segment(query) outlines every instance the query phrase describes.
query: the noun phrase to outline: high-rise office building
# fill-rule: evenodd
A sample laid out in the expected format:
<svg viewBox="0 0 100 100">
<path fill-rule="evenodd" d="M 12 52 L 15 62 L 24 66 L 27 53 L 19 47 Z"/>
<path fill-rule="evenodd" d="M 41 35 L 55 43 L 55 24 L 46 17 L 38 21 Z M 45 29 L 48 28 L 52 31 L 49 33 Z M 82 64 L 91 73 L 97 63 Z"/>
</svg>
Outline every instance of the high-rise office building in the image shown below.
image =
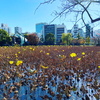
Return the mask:
<svg viewBox="0 0 100 100">
<path fill-rule="evenodd" d="M 46 25 L 46 23 L 37 23 L 36 26 L 36 32 L 39 38 L 41 38 L 44 34 L 43 35 L 44 31 L 43 33 L 44 29 L 44 25 Z"/>
<path fill-rule="evenodd" d="M 82 28 L 78 28 L 78 26 L 79 25 L 75 24 L 71 32 L 73 37 L 73 38 L 77 38 L 78 34 L 82 37 L 86 37 L 85 36 L 84 32 Z"/>
<path fill-rule="evenodd" d="M 89 24 L 86 24 L 86 38 L 89 37 L 90 37 L 91 28 Z"/>
<path fill-rule="evenodd" d="M 49 25 L 44 25 L 44 31 L 43 35 L 44 33 L 43 37 L 45 41 L 45 36 L 49 33 L 50 33 L 54 34 L 55 38 L 55 43 L 60 42 L 62 36 L 63 35 L 61 34 L 66 32 L 66 28 L 64 24 L 60 25 L 52 24 L 47 24 Z"/>
<path fill-rule="evenodd" d="M 88 37 L 92 38 L 93 36 L 93 28 L 88 24 L 86 24 L 86 39 Z"/>
<path fill-rule="evenodd" d="M 45 40 L 45 36 L 49 33 L 50 33 L 54 34 L 55 38 L 56 41 L 60 41 L 62 36 L 63 35 L 61 34 L 66 32 L 66 28 L 64 24 L 60 25 L 53 24 L 41 23 L 37 23 L 36 26 L 36 33 L 37 33 L 39 38 L 41 38 L 42 36 L 43 40 Z"/>
<path fill-rule="evenodd" d="M 67 33 L 71 33 L 72 31 L 71 30 L 67 30 Z"/>
<path fill-rule="evenodd" d="M 80 28 L 78 29 L 78 33 L 81 37 L 85 37 L 85 36 L 84 32 L 82 28 Z"/>
<path fill-rule="evenodd" d="M 43 37 L 45 40 L 45 36 L 49 33 L 55 34 L 54 35 L 56 40 L 56 25 L 54 24 L 47 24 L 49 25 L 44 25 L 44 33 Z"/>
<path fill-rule="evenodd" d="M 93 36 L 93 29 L 92 27 L 90 32 L 91 36 L 89 37 L 93 38 L 94 34 Z"/>
<path fill-rule="evenodd" d="M 56 28 L 56 36 L 57 34 L 56 39 L 57 37 L 56 41 L 59 42 L 60 42 L 62 35 L 62 33 L 66 33 L 66 27 L 63 23 L 62 25 L 57 25 Z"/>
<path fill-rule="evenodd" d="M 8 26 L 8 32 L 10 35 L 11 31 L 11 30 Z"/>
<path fill-rule="evenodd" d="M 78 26 L 79 25 L 75 24 L 72 30 L 72 32 L 73 38 L 77 38 L 78 32 Z"/>
<path fill-rule="evenodd" d="M 2 22 L 0 29 L 2 29 L 8 32 L 10 36 L 11 30 L 8 26 L 7 24 L 3 24 Z"/>
<path fill-rule="evenodd" d="M 15 34 L 21 33 L 20 34 L 22 33 L 22 28 L 18 27 L 15 27 Z"/>
<path fill-rule="evenodd" d="M 55 35 L 56 31 L 56 25 L 54 24 L 50 24 L 48 25 L 44 25 L 44 32 L 45 36 L 46 34 L 51 33 Z"/>
</svg>

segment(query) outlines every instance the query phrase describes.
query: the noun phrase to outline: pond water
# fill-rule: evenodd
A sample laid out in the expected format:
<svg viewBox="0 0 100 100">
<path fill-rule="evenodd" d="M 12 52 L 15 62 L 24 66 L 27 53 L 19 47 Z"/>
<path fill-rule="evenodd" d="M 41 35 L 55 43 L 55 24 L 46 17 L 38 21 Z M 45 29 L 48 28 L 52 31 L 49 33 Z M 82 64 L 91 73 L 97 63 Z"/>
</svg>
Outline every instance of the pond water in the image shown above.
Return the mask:
<svg viewBox="0 0 100 100">
<path fill-rule="evenodd" d="M 0 81 L 0 100 L 100 100 L 95 98 L 94 94 L 99 94 L 98 90 L 100 90 L 100 78 L 99 74 L 97 77 L 97 73 L 93 73 L 87 72 L 83 74 L 84 76 L 85 77 L 81 77 L 72 70 L 69 71 L 73 73 L 73 74 L 61 76 L 61 74 L 57 74 L 57 73 L 51 76 L 48 75 L 50 74 L 43 75 L 42 70 L 39 70 L 39 72 L 35 74 L 29 76 L 24 74 L 27 72 L 25 71 L 21 74 L 25 77 L 17 77 L 17 76 L 10 78 L 6 81 Z M 60 69 L 56 69 L 59 73 L 61 72 L 62 74 L 62 70 Z M 89 79 L 93 78 L 91 79 L 93 80 L 87 81 L 86 82 L 87 78 Z M 0 79 L 4 78 L 1 74 Z M 97 86 L 99 87 L 95 87 L 95 85 Z M 66 70 L 63 71 L 66 72 Z M 29 67 L 28 69 L 30 69 Z M 99 97 L 100 99 L 100 96 Z M 8 99 L 5 99 L 6 98 Z"/>
</svg>

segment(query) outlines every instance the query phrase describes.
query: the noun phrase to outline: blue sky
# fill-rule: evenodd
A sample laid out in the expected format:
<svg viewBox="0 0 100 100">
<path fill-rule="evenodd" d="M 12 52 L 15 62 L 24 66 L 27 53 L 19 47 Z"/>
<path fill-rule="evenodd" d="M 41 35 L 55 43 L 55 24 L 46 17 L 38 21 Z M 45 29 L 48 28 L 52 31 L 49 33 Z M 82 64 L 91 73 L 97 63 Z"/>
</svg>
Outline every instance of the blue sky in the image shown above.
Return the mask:
<svg viewBox="0 0 100 100">
<path fill-rule="evenodd" d="M 54 4 L 49 4 L 41 5 L 38 10 L 37 10 L 35 14 L 34 13 L 35 10 L 41 2 L 45 1 L 43 0 L 0 0 L 0 24 L 2 23 L 7 24 L 10 28 L 11 26 L 12 33 L 14 33 L 14 27 L 19 26 L 17 27 L 21 27 L 23 32 L 35 32 L 35 24 L 37 23 L 44 22 L 48 23 L 55 17 L 53 13 L 55 11 L 53 10 L 57 10 L 61 9 L 58 7 L 60 7 L 60 3 L 58 2 L 60 0 L 57 0 L 57 2 L 52 3 Z M 66 18 L 65 20 L 65 17 L 64 17 L 56 19 L 53 23 L 56 24 L 60 24 L 65 23 L 65 24 L 67 28 L 67 29 L 71 29 L 73 25 L 73 22 L 69 22 L 73 20 L 73 15 L 67 15 Z M 81 23 L 82 24 L 81 22 L 79 26 L 81 27 Z M 99 24 L 97 28 L 100 26 L 100 24 Z M 96 8 L 97 10 L 97 5 Z"/>
</svg>

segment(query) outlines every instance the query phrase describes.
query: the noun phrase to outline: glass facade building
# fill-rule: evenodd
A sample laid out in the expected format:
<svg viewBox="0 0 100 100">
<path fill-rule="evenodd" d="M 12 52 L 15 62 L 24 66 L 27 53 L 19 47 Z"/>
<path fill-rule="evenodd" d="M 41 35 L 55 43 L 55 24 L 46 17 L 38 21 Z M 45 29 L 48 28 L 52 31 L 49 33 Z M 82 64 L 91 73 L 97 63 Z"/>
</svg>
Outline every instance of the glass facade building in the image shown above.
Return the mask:
<svg viewBox="0 0 100 100">
<path fill-rule="evenodd" d="M 41 38 L 42 35 L 45 35 L 43 34 L 44 32 L 43 33 L 44 29 L 44 25 L 46 25 L 46 23 L 37 23 L 36 26 L 36 32 L 38 37 Z"/>
<path fill-rule="evenodd" d="M 55 25 L 53 24 L 49 25 L 44 25 L 44 33 L 45 35 L 49 33 L 51 33 L 55 35 L 56 31 L 55 33 Z"/>
<path fill-rule="evenodd" d="M 54 34 L 55 38 L 56 41 L 56 25 L 55 24 L 51 24 L 49 25 L 44 25 L 44 34 L 43 38 L 45 39 L 45 36 L 49 33 L 50 33 Z"/>
</svg>

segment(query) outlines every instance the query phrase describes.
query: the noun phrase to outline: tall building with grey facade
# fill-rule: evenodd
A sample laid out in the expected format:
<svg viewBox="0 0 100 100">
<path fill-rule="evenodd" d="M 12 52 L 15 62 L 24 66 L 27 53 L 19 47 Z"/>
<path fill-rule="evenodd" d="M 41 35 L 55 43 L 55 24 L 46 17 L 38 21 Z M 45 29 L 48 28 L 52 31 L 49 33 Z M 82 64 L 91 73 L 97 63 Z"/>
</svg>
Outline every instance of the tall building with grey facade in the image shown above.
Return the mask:
<svg viewBox="0 0 100 100">
<path fill-rule="evenodd" d="M 86 24 L 86 39 L 88 37 L 92 38 L 93 36 L 93 28 L 88 24 Z"/>
<path fill-rule="evenodd" d="M 2 29 L 6 31 L 8 31 L 6 32 L 10 35 L 11 34 L 11 30 L 8 26 L 7 24 L 3 24 L 2 22 L 0 29 Z"/>
<path fill-rule="evenodd" d="M 20 33 L 21 35 L 22 33 L 22 28 L 20 27 L 15 27 L 15 33 L 16 35 Z"/>
<path fill-rule="evenodd" d="M 56 25 L 56 39 L 57 37 L 56 41 L 59 42 L 61 41 L 62 33 L 66 33 L 67 29 L 66 31 L 66 27 L 63 23 L 62 25 Z"/>
<path fill-rule="evenodd" d="M 76 23 L 73 27 L 72 32 L 73 38 L 77 38 L 78 32 L 78 25 Z"/>
<path fill-rule="evenodd" d="M 54 24 L 47 24 L 49 25 L 44 25 L 44 33 L 43 37 L 45 41 L 45 36 L 49 33 L 55 34 L 54 35 L 56 40 L 56 25 Z"/>
<path fill-rule="evenodd" d="M 73 38 L 77 38 L 78 34 L 82 37 L 85 37 L 83 29 L 78 27 L 78 24 L 75 24 L 73 27 L 72 31 L 71 31 Z"/>
</svg>

